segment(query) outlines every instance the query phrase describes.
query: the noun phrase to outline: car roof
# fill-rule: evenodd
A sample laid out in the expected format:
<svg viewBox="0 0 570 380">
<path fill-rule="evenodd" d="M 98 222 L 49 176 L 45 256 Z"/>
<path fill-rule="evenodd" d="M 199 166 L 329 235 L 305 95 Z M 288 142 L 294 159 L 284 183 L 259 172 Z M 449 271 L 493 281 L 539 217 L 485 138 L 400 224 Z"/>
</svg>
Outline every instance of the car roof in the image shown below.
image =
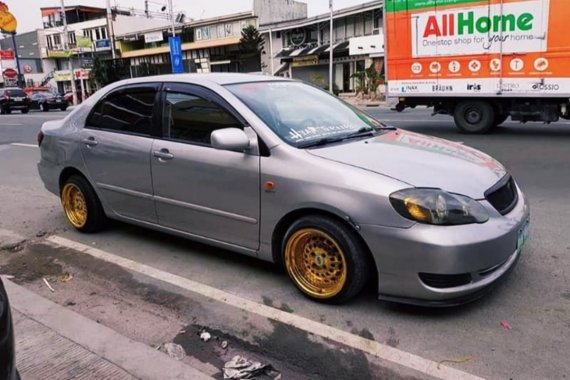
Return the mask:
<svg viewBox="0 0 570 380">
<path fill-rule="evenodd" d="M 135 84 L 154 82 L 179 82 L 196 83 L 196 84 L 208 82 L 214 83 L 220 85 L 235 84 L 239 83 L 254 82 L 283 81 L 290 80 L 285 78 L 266 75 L 256 74 L 230 73 L 187 73 L 185 74 L 172 74 L 152 76 L 129 79 L 120 82 L 124 83 Z"/>
</svg>

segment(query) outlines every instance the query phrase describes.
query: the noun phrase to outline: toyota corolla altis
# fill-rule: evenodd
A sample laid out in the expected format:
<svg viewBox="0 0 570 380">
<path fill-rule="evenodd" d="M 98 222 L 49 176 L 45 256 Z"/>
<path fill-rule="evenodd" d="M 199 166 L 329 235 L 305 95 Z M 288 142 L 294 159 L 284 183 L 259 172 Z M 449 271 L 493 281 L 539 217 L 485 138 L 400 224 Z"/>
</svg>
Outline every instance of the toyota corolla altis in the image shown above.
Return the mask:
<svg viewBox="0 0 570 380">
<path fill-rule="evenodd" d="M 457 143 L 385 126 L 366 114 L 318 88 L 297 81 L 243 74 L 187 74 L 141 78 L 113 83 L 96 93 L 63 120 L 45 122 L 38 137 L 41 149 L 39 172 L 47 189 L 60 197 L 67 220 L 79 231 L 92 232 L 102 228 L 110 218 L 185 237 L 281 264 L 299 290 L 312 299 L 328 302 L 343 302 L 357 295 L 370 278 L 375 278 L 380 299 L 428 305 L 452 305 L 474 299 L 509 272 L 518 260 L 529 231 L 529 205 L 514 179 L 499 162 L 482 152 Z"/>
</svg>

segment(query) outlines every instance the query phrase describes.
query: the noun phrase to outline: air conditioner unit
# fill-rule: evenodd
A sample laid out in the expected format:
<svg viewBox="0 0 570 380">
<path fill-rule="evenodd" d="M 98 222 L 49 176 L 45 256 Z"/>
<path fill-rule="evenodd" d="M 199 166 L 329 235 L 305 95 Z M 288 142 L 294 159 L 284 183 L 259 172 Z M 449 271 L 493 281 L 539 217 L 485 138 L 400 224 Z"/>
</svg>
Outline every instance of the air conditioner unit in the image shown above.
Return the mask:
<svg viewBox="0 0 570 380">
<path fill-rule="evenodd" d="M 376 35 L 377 35 L 381 34 L 382 28 L 375 28 L 374 30 L 373 28 L 373 33 L 371 34 Z"/>
</svg>

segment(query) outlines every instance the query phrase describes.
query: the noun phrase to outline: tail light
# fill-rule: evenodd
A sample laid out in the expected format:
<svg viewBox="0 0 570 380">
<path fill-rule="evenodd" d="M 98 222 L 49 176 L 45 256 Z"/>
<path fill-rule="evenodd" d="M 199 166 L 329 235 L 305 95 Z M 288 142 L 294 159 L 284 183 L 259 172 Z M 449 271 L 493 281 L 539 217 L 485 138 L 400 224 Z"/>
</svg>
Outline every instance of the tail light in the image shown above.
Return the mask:
<svg viewBox="0 0 570 380">
<path fill-rule="evenodd" d="M 37 140 L 39 148 L 40 147 L 44 138 L 44 135 L 42 131 L 40 130 L 37 135 Z"/>
</svg>

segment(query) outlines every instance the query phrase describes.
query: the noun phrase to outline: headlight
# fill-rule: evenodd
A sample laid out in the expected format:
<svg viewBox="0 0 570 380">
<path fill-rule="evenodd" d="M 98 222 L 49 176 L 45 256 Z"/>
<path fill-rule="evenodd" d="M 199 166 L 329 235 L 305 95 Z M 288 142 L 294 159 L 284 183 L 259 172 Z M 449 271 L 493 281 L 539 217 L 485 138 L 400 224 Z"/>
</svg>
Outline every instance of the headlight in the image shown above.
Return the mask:
<svg viewBox="0 0 570 380">
<path fill-rule="evenodd" d="M 466 196 L 448 193 L 438 189 L 430 189 L 412 188 L 395 192 L 389 196 L 391 203 L 397 212 L 404 217 L 421 223 L 441 225 L 455 225 L 475 223 L 484 223 L 489 219 L 489 215 L 484 207 L 476 201 Z"/>
</svg>

